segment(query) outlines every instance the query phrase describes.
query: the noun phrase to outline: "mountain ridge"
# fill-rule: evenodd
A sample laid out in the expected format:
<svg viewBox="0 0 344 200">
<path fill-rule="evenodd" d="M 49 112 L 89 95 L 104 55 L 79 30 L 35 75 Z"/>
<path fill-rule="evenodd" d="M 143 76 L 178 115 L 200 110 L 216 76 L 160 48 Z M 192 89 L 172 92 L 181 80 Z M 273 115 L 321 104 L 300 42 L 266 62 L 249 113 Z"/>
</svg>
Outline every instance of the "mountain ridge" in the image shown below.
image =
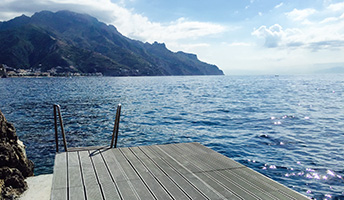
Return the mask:
<svg viewBox="0 0 344 200">
<path fill-rule="evenodd" d="M 130 39 L 124 36 L 112 25 L 108 25 L 87 14 L 81 14 L 65 10 L 53 13 L 49 11 L 43 11 L 36 13 L 30 17 L 23 15 L 5 22 L 0 22 L 0 42 L 3 46 L 0 50 L 0 63 L 13 67 L 39 69 L 43 71 L 56 70 L 63 72 L 95 73 L 100 72 L 108 76 L 146 76 L 169 75 L 223 75 L 223 72 L 215 65 L 208 64 L 198 60 L 197 55 L 186 53 L 180 51 L 175 53 L 167 49 L 164 43 L 161 44 L 156 42 L 152 44 Z"/>
</svg>

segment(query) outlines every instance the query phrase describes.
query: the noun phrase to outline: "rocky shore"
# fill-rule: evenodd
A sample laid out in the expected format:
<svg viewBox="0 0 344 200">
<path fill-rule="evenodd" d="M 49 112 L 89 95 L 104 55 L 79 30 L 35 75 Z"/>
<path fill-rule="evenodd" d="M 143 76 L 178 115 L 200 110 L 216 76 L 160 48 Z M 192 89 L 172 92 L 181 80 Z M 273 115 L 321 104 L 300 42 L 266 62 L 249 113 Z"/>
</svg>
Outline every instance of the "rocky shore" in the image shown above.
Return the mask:
<svg viewBox="0 0 344 200">
<path fill-rule="evenodd" d="M 33 176 L 34 165 L 32 161 L 27 158 L 26 154 L 25 147 L 16 134 L 16 131 L 12 123 L 8 122 L 3 114 L 0 109 L 0 199 L 14 199 L 19 197 L 28 187 L 25 178 Z"/>
</svg>

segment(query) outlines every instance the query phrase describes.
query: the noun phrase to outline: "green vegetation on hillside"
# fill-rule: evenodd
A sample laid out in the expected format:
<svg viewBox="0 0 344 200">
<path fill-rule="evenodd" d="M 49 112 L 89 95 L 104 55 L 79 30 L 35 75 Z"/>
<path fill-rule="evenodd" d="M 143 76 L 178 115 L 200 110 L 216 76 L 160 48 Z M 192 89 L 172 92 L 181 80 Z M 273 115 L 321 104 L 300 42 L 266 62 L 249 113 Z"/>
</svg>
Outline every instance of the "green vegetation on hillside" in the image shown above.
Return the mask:
<svg viewBox="0 0 344 200">
<path fill-rule="evenodd" d="M 198 60 L 196 55 L 179 52 L 175 53 L 168 50 L 164 44 L 155 43 L 151 44 L 130 39 L 120 34 L 114 26 L 109 26 L 88 15 L 75 13 L 68 11 L 60 11 L 55 13 L 47 11 L 42 11 L 30 17 L 23 15 L 6 22 L 0 22 L 0 64 L 4 64 L 13 68 L 30 69 L 40 69 L 44 71 L 58 70 L 62 72 L 85 73 L 100 73 L 110 76 L 142 76 L 171 75 L 223 75 L 223 72 L 216 66 L 205 63 Z"/>
</svg>

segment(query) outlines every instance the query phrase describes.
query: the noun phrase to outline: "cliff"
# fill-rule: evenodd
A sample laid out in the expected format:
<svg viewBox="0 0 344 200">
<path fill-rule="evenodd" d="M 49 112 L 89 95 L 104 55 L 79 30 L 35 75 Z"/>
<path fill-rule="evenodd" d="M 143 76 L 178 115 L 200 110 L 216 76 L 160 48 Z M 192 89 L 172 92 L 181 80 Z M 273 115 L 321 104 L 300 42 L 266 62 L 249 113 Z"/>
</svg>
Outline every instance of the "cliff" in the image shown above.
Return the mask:
<svg viewBox="0 0 344 200">
<path fill-rule="evenodd" d="M 13 125 L 7 121 L 0 109 L 0 195 L 1 193 L 0 199 L 12 199 L 17 197 L 27 189 L 27 184 L 24 179 L 29 176 L 33 176 L 33 171 L 34 165 L 32 161 L 27 158 L 24 144 L 17 138 L 16 131 Z"/>
<path fill-rule="evenodd" d="M 30 17 L 23 15 L 5 22 L 0 22 L 0 62 L 13 68 L 30 69 L 39 69 L 43 72 L 58 73 L 101 73 L 107 76 L 153 76 L 176 75 L 223 75 L 223 73 L 217 66 L 201 62 L 196 55 L 180 52 L 175 53 L 166 48 L 165 44 L 158 43 L 156 42 L 152 44 L 130 39 L 119 33 L 115 27 L 101 22 L 89 15 L 76 13 L 68 11 L 60 11 L 55 13 L 48 11 L 41 11 Z"/>
</svg>

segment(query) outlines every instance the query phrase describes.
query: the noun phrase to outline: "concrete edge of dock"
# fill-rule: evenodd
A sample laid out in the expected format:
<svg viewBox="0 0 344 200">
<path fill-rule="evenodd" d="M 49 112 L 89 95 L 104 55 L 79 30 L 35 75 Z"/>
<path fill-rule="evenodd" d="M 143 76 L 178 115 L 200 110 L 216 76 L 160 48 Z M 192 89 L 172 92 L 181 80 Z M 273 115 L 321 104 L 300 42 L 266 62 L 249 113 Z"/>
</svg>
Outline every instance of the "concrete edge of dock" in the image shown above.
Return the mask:
<svg viewBox="0 0 344 200">
<path fill-rule="evenodd" d="M 28 189 L 21 195 L 19 199 L 22 200 L 38 200 L 36 199 L 45 200 L 49 200 L 51 195 L 51 190 L 52 184 L 53 174 L 46 174 L 42 175 L 29 177 L 26 180 L 26 181 L 28 185 Z"/>
</svg>

